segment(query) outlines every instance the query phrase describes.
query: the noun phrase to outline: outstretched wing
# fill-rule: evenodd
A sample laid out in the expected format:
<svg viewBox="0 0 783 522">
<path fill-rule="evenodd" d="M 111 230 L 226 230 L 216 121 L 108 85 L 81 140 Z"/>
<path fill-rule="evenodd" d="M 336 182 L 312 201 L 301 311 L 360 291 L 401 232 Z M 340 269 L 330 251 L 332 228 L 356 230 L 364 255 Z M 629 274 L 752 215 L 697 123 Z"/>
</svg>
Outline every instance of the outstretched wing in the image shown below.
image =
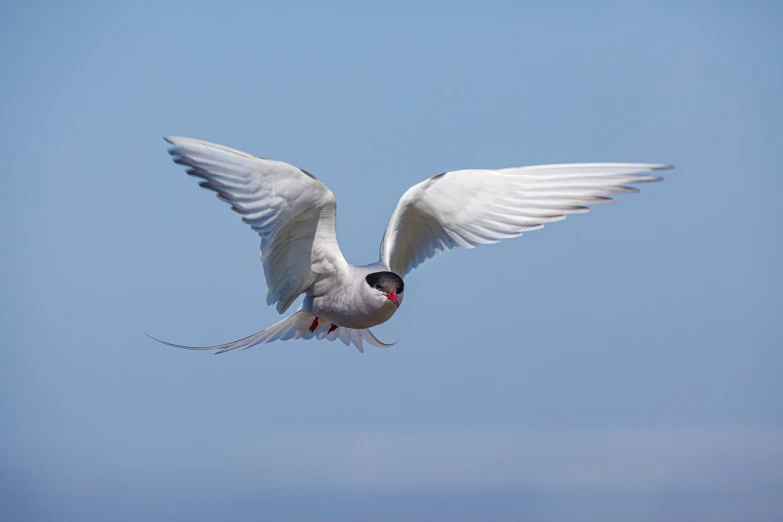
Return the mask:
<svg viewBox="0 0 783 522">
<path fill-rule="evenodd" d="M 462 170 L 443 173 L 428 179 L 410 188 L 400 200 L 387 227 L 381 246 L 381 261 L 397 274 L 403 276 L 424 261 L 441 252 L 460 246 L 469 248 L 519 236 L 525 232 L 542 228 L 545 223 L 562 220 L 569 214 L 590 212 L 586 205 L 614 202 L 610 195 L 640 191 L 628 184 L 656 181 L 663 179 L 646 173 L 672 168 L 665 164 L 603 163 L 599 164 L 569 164 L 522 167 L 497 170 Z"/>
<path fill-rule="evenodd" d="M 321 292 L 328 289 L 318 287 L 318 283 L 328 284 L 331 275 L 348 268 L 338 246 L 335 227 L 336 203 L 334 196 L 324 184 L 305 171 L 283 162 L 265 159 L 223 146 L 192 138 L 166 137 L 165 140 L 173 145 L 169 150 L 175 162 L 188 167 L 188 174 L 203 179 L 200 186 L 217 192 L 218 198 L 228 203 L 261 237 L 261 255 L 267 286 L 267 304 L 276 303 L 278 312 L 283 313 L 299 295 L 312 287 Z"/>
</svg>

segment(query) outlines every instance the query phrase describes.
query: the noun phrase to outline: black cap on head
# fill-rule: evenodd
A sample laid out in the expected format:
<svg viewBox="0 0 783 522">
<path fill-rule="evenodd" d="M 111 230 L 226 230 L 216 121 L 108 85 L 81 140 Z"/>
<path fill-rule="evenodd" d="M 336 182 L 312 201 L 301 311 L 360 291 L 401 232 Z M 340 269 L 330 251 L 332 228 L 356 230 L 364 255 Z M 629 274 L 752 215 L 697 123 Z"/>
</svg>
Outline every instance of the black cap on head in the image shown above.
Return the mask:
<svg viewBox="0 0 783 522">
<path fill-rule="evenodd" d="M 366 281 L 371 287 L 380 289 L 382 291 L 386 294 L 391 294 L 393 291 L 400 295 L 404 290 L 404 284 L 402 279 L 396 273 L 385 271 L 372 273 L 366 276 Z"/>
</svg>

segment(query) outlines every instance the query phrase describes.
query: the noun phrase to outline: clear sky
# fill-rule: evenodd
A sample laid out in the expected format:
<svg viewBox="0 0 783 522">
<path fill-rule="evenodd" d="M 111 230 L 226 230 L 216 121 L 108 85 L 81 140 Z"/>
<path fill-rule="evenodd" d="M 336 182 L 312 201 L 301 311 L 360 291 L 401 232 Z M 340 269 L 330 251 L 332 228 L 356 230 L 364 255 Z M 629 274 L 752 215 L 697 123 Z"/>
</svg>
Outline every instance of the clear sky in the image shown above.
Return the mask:
<svg viewBox="0 0 783 522">
<path fill-rule="evenodd" d="M 0 149 L 4 181 L 0 393 L 0 519 L 18 521 L 431 521 L 766 521 L 783 519 L 783 328 L 781 315 L 783 240 L 780 228 L 783 134 L 783 8 L 773 2 L 625 4 L 625 8 L 563 3 L 557 9 L 517 3 L 329 3 L 262 5 L 256 2 L 5 3 L 0 8 Z M 266 303 L 257 238 L 230 210 L 169 160 L 162 134 L 199 137 L 307 168 L 329 186 L 338 199 L 338 238 L 349 262 L 374 262 L 384 227 L 398 199 L 409 186 L 443 170 L 562 162 L 627 161 L 674 163 L 665 182 L 517 240 L 439 256 L 406 277 L 406 301 L 391 322 L 374 329 L 381 340 L 400 341 L 393 349 L 358 352 L 339 343 L 290 341 L 217 356 L 164 347 L 143 336 L 141 330 L 184 344 L 212 344 L 244 337 L 280 319 Z"/>
</svg>

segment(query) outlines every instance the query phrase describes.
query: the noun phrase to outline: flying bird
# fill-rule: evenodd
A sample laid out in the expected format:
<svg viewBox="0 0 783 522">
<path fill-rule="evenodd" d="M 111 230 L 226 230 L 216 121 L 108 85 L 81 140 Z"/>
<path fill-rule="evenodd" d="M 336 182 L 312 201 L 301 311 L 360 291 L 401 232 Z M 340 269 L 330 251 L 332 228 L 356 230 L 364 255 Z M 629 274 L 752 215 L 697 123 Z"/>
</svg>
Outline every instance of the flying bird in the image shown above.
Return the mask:
<svg viewBox="0 0 783 522">
<path fill-rule="evenodd" d="M 669 165 L 642 163 L 593 163 L 547 165 L 497 169 L 456 170 L 435 175 L 408 189 L 397 204 L 382 238 L 378 262 L 359 267 L 345 261 L 336 238 L 336 199 L 330 190 L 311 173 L 284 162 L 262 158 L 213 143 L 186 137 L 166 137 L 174 162 L 184 166 L 190 175 L 201 179 L 200 185 L 217 193 L 261 238 L 260 249 L 267 289 L 266 302 L 283 315 L 301 293 L 305 295 L 301 308 L 278 323 L 246 338 L 221 345 L 201 347 L 184 346 L 153 339 L 178 348 L 224 352 L 279 340 L 300 339 L 339 340 L 362 351 L 364 342 L 377 347 L 392 346 L 378 340 L 370 328 L 388 321 L 402 304 L 405 287 L 403 278 L 426 259 L 457 247 L 471 248 L 522 235 L 573 214 L 590 212 L 589 205 L 613 202 L 612 195 L 639 192 L 632 184 L 662 180 L 651 173 L 673 168 Z"/>
</svg>

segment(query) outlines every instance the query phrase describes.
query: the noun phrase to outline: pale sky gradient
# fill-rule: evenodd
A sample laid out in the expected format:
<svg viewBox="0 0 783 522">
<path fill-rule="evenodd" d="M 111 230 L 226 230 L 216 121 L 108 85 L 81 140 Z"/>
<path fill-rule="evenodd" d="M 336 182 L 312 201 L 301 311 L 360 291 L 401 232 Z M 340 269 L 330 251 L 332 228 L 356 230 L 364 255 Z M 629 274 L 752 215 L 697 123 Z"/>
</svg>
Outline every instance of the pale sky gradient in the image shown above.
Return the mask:
<svg viewBox="0 0 783 522">
<path fill-rule="evenodd" d="M 2 257 L 0 416 L 0 520 L 161 521 L 547 521 L 751 522 L 783 519 L 783 329 L 781 318 L 783 234 L 779 231 L 783 148 L 783 8 L 773 2 L 691 4 L 630 2 L 623 8 L 569 2 L 549 9 L 526 3 L 387 3 L 376 9 L 360 3 L 296 4 L 141 2 L 131 5 L 6 2 L 0 9 L 0 138 L 6 197 L 0 211 L 6 234 Z M 644 186 L 643 193 L 498 245 L 453 252 L 427 262 L 406 278 L 406 301 L 392 321 L 374 330 L 382 340 L 399 341 L 393 349 L 360 352 L 339 343 L 289 341 L 217 356 L 168 348 L 143 337 L 141 330 L 181 344 L 212 344 L 244 337 L 280 319 L 267 305 L 256 236 L 228 208 L 171 162 L 161 135 L 196 136 L 306 168 L 328 185 L 338 198 L 338 239 L 349 262 L 374 262 L 385 225 L 401 193 L 424 178 L 449 169 L 590 161 L 638 161 L 676 164 L 664 183 Z"/>
</svg>

